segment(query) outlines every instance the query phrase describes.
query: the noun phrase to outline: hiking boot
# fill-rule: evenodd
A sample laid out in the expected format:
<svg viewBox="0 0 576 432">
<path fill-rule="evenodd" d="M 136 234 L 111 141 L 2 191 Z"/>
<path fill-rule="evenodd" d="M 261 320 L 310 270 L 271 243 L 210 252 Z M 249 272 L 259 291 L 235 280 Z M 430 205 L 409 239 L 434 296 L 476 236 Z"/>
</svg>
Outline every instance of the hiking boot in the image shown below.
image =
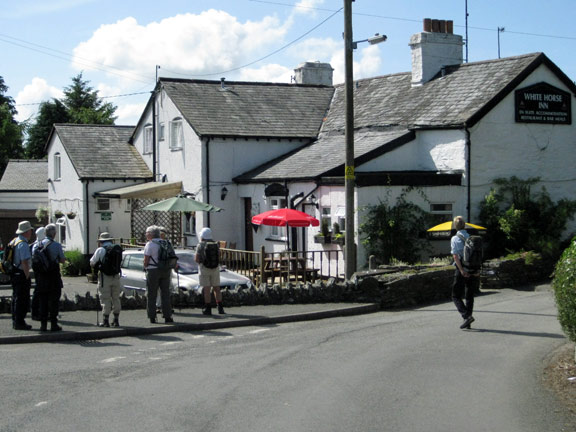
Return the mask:
<svg viewBox="0 0 576 432">
<path fill-rule="evenodd" d="M 55 322 L 52 322 L 50 331 L 54 332 L 61 331 L 62 331 L 62 327 L 57 324 L 59 323 Z"/>
<path fill-rule="evenodd" d="M 220 303 L 217 305 L 218 309 L 218 313 L 221 314 L 226 314 L 225 310 L 224 309 L 222 304 Z"/>
<path fill-rule="evenodd" d="M 212 315 L 212 308 L 211 306 L 207 306 L 202 309 L 202 314 L 205 315 L 209 316 Z"/>
<path fill-rule="evenodd" d="M 174 321 L 172 317 L 167 317 L 169 318 L 165 318 L 165 323 L 173 323 Z"/>
<path fill-rule="evenodd" d="M 25 322 L 20 322 L 22 323 L 13 323 L 13 329 L 16 330 L 31 330 L 32 328 L 33 327 Z"/>
<path fill-rule="evenodd" d="M 114 317 L 114 319 L 111 325 L 113 327 L 119 327 L 119 314 L 115 314 Z"/>
<path fill-rule="evenodd" d="M 151 318 L 150 319 L 150 323 L 154 324 L 158 322 L 157 321 L 155 317 Z"/>
<path fill-rule="evenodd" d="M 104 315 L 103 318 L 103 322 L 98 324 L 99 327 L 110 327 L 109 321 L 109 317 L 108 315 Z"/>
<path fill-rule="evenodd" d="M 460 327 L 460 329 L 470 329 L 471 327 L 471 325 L 475 320 L 473 316 L 471 316 L 464 320 L 464 321 Z"/>
<path fill-rule="evenodd" d="M 40 331 L 44 332 L 48 330 L 47 327 L 47 321 L 42 321 L 41 324 Z"/>
</svg>

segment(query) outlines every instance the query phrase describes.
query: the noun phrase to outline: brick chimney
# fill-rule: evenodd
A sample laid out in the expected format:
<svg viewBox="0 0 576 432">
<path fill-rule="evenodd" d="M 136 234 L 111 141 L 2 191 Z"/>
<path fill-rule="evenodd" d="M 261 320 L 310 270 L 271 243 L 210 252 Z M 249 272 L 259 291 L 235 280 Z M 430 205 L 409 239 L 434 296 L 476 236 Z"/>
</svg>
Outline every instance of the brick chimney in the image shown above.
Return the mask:
<svg viewBox="0 0 576 432">
<path fill-rule="evenodd" d="M 333 69 L 329 63 L 311 62 L 306 62 L 301 64 L 294 70 L 295 74 L 295 82 L 298 84 L 304 84 L 333 86 Z"/>
<path fill-rule="evenodd" d="M 462 52 L 463 40 L 462 36 L 453 34 L 453 21 L 438 20 L 427 18 L 423 20 L 423 32 L 413 35 L 410 40 L 410 45 L 412 52 L 412 86 L 417 86 L 422 85 L 432 79 L 445 66 L 459 64 L 463 63 L 463 56 Z"/>
</svg>

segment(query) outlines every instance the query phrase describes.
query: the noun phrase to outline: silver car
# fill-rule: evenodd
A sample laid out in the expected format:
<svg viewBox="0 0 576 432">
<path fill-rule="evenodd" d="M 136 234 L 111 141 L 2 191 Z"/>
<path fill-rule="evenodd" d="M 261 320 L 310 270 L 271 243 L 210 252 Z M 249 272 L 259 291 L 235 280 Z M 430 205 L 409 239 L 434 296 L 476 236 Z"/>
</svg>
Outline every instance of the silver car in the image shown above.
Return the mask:
<svg viewBox="0 0 576 432">
<path fill-rule="evenodd" d="M 123 257 L 121 267 L 121 281 L 122 289 L 126 295 L 134 295 L 136 292 L 141 295 L 145 294 L 146 290 L 146 277 L 143 264 L 144 260 L 144 253 L 142 249 L 128 249 L 123 252 Z M 195 255 L 193 251 L 184 249 L 176 249 L 176 253 L 178 257 L 178 267 L 177 271 L 173 270 L 172 275 L 171 288 L 173 292 L 185 291 L 200 293 L 198 266 L 194 259 Z M 249 288 L 253 285 L 250 279 L 237 273 L 233 272 L 221 267 L 220 272 L 221 288 Z"/>
</svg>

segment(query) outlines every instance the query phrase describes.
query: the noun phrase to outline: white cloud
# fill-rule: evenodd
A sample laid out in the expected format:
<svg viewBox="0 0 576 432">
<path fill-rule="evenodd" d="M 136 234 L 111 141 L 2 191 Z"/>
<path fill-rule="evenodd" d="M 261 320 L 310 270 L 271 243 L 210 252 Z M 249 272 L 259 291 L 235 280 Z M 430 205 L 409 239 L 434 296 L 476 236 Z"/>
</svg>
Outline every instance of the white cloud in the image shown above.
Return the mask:
<svg viewBox="0 0 576 432">
<path fill-rule="evenodd" d="M 274 82 L 277 83 L 290 83 L 291 78 L 294 74 L 293 68 L 288 68 L 284 66 L 276 64 L 269 64 L 257 69 L 243 69 L 238 79 L 244 81 Z"/>
<path fill-rule="evenodd" d="M 64 95 L 61 90 L 48 84 L 47 81 L 41 78 L 35 77 L 30 84 L 26 85 L 15 97 L 18 113 L 16 117 L 17 122 L 24 121 L 36 115 L 39 106 L 38 101 L 46 101 L 55 98 L 60 98 Z"/>
<path fill-rule="evenodd" d="M 294 13 L 315 16 L 316 14 L 315 8 L 323 4 L 324 4 L 324 0 L 300 0 L 295 6 Z"/>
<path fill-rule="evenodd" d="M 78 69 L 86 69 L 86 60 L 125 71 L 140 81 L 153 79 L 156 65 L 161 65 L 161 72 L 173 75 L 181 74 L 188 78 L 195 77 L 218 78 L 220 74 L 243 65 L 263 54 L 265 50 L 275 47 L 283 40 L 287 30 L 287 24 L 282 25 L 276 17 L 265 17 L 259 21 L 248 21 L 241 23 L 234 17 L 225 12 L 211 9 L 197 15 L 191 14 L 179 15 L 142 26 L 132 16 L 112 24 L 101 26 L 89 40 L 78 45 L 74 50 L 75 59 L 79 61 Z"/>
<path fill-rule="evenodd" d="M 146 103 L 139 104 L 125 104 L 119 105 L 115 113 L 117 117 L 115 124 L 118 125 L 128 125 L 135 126 L 140 118 L 144 110 Z"/>
</svg>

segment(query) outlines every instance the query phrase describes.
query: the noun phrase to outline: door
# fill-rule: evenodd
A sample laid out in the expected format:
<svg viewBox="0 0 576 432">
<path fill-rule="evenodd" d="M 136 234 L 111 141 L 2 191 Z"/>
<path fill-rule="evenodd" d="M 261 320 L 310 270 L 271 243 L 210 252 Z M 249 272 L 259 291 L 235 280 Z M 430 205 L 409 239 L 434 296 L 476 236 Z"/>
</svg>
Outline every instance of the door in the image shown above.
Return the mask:
<svg viewBox="0 0 576 432">
<path fill-rule="evenodd" d="M 252 214 L 252 201 L 249 197 L 244 199 L 244 208 L 245 228 L 244 232 L 245 244 L 245 250 L 249 251 L 253 251 L 253 227 L 251 222 Z"/>
</svg>

